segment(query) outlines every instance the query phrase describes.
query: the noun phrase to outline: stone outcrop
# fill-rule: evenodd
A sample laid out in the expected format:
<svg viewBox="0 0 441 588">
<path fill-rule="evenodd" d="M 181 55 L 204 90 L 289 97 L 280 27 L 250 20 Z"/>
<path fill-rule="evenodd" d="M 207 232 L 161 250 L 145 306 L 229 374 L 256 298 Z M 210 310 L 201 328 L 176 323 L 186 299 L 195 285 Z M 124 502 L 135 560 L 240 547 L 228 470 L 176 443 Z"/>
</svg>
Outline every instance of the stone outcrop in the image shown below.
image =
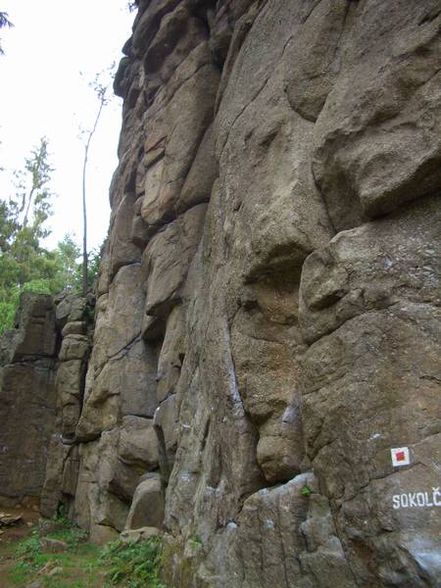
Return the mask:
<svg viewBox="0 0 441 588">
<path fill-rule="evenodd" d="M 167 580 L 171 586 L 256 587 L 279 586 L 437 586 L 440 579 L 438 437 L 440 428 L 439 395 L 440 214 L 439 191 L 441 150 L 439 122 L 440 9 L 438 0 L 396 2 L 333 0 L 223 0 L 140 0 L 133 30 L 115 80 L 115 90 L 124 100 L 119 166 L 111 186 L 112 219 L 110 235 L 101 270 L 96 331 L 82 415 L 75 434 L 82 443 L 76 513 L 90 512 L 88 526 L 159 526 L 157 514 L 162 513 L 168 557 Z M 390 449 L 409 450 L 410 465 L 394 468 Z M 126 430 L 136 420 L 137 442 Z M 165 502 L 159 500 L 159 471 Z"/>
<path fill-rule="evenodd" d="M 87 370 L 93 333 L 94 313 L 94 296 L 82 297 L 72 294 L 62 294 L 54 299 L 56 326 L 59 338 L 58 360 L 55 381 L 56 409 L 57 418 L 49 446 L 48 460 L 45 479 L 41 494 L 40 511 L 46 517 L 56 516 L 61 505 L 66 512 L 70 511 L 76 491 L 79 463 L 79 449 L 76 442 L 75 430 L 81 415 L 84 400 L 85 378 Z"/>
<path fill-rule="evenodd" d="M 23 294 L 20 300 L 16 328 L 5 333 L 1 339 L 0 390 L 0 501 L 11 504 L 18 503 L 29 497 L 40 497 L 45 477 L 49 440 L 56 426 L 56 406 L 55 377 L 57 358 L 57 335 L 55 317 L 55 307 L 51 297 L 43 295 Z"/>
<path fill-rule="evenodd" d="M 121 271 L 140 271 L 138 341 L 149 358 L 145 369 L 157 372 L 148 394 L 156 392 L 158 407 L 153 421 L 159 442 L 159 463 L 165 491 L 165 528 L 169 554 L 168 581 L 173 586 L 259 587 L 274 586 L 437 586 L 440 578 L 438 437 L 440 428 L 439 393 L 440 216 L 439 195 L 441 150 L 439 120 L 440 7 L 438 0 L 396 2 L 333 0 L 142 1 L 114 85 L 125 101 L 119 165 L 112 186 L 113 221 L 103 272 L 101 298 L 114 297 L 116 291 L 131 292 L 134 283 L 121 280 Z M 390 449 L 408 448 L 411 464 L 394 468 Z"/>
<path fill-rule="evenodd" d="M 0 341 L 0 502 L 18 503 L 31 496 L 39 499 L 42 514 L 50 517 L 56 514 L 61 503 L 68 507 L 75 493 L 79 463 L 79 449 L 76 443 L 75 430 L 82 411 L 85 382 L 93 330 L 93 297 L 84 298 L 66 293 L 55 296 L 25 293 L 21 296 L 14 330 L 5 332 Z"/>
<path fill-rule="evenodd" d="M 53 438 L 45 488 L 48 513 L 64 501 L 72 517 L 99 542 L 117 533 L 142 535 L 144 527 L 164 536 L 165 582 L 180 588 L 305 588 L 438 587 L 441 575 L 440 510 L 441 275 L 440 188 L 441 140 L 440 117 L 441 9 L 439 0 L 142 0 L 115 79 L 115 92 L 124 99 L 118 166 L 110 188 L 112 216 L 97 289 L 95 325 L 90 359 L 82 317 L 66 314 L 57 380 L 60 409 L 59 437 Z"/>
</svg>

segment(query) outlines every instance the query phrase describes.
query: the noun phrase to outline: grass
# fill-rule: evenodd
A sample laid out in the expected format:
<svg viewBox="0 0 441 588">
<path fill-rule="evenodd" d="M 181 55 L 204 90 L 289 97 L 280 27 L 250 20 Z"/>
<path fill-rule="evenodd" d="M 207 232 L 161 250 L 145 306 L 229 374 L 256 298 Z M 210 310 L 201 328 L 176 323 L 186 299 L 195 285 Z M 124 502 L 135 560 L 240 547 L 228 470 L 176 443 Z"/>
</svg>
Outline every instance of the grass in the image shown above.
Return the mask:
<svg viewBox="0 0 441 588">
<path fill-rule="evenodd" d="M 114 542 L 105 547 L 101 555 L 100 560 L 105 566 L 107 570 L 106 577 L 109 584 L 113 586 L 123 586 L 127 588 L 166 588 L 160 581 L 159 574 L 162 552 L 162 542 L 160 538 L 156 537 L 152 537 L 145 541 L 138 543 L 125 544 L 119 541 Z"/>
<path fill-rule="evenodd" d="M 0 566 L 5 560 L 14 561 L 7 574 L 8 587 L 22 587 L 38 580 L 44 588 L 100 588 L 118 586 L 126 588 L 167 588 L 160 582 L 159 571 L 161 563 L 162 543 L 160 538 L 153 537 L 144 542 L 128 544 L 117 541 L 102 547 L 87 542 L 87 536 L 82 530 L 74 526 L 67 520 L 62 520 L 56 529 L 42 535 L 45 537 L 62 541 L 67 545 L 63 553 L 49 553 L 42 550 L 40 531 L 34 530 L 29 537 L 9 546 L 0 553 Z"/>
<path fill-rule="evenodd" d="M 22 557 L 14 566 L 9 575 L 11 586 L 22 587 L 35 580 L 39 580 L 45 588 L 91 588 L 105 585 L 104 579 L 99 577 L 99 569 L 97 564 L 98 548 L 90 544 L 86 544 L 72 551 L 59 554 L 45 554 L 38 552 Z"/>
<path fill-rule="evenodd" d="M 67 545 L 66 550 L 62 553 L 48 553 L 43 551 L 40 542 L 41 537 L 38 530 L 34 530 L 28 538 L 22 540 L 12 547 L 9 557 L 13 557 L 15 563 L 10 570 L 8 579 L 11 586 L 23 587 L 35 580 L 39 580 L 45 588 L 91 588 L 97 586 L 105 586 L 104 581 L 100 583 L 98 562 L 99 554 L 99 547 L 86 542 L 86 534 L 80 529 L 65 521 L 57 521 L 57 528 L 43 536 L 61 541 Z"/>
</svg>

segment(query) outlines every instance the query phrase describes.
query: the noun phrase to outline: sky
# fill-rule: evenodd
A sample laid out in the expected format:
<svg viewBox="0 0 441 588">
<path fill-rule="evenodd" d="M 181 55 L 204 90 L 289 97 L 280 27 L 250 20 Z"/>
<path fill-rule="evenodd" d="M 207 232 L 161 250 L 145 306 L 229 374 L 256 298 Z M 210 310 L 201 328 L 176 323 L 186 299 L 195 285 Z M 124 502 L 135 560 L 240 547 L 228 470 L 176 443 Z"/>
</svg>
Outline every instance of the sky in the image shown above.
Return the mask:
<svg viewBox="0 0 441 588">
<path fill-rule="evenodd" d="M 50 161 L 53 168 L 51 188 L 57 195 L 53 200 L 54 214 L 50 221 L 52 233 L 45 245 L 51 249 L 67 233 L 71 234 L 80 246 L 82 239 L 82 171 L 84 147 L 81 131 L 91 128 L 99 106 L 97 98 L 89 85 L 97 73 L 105 71 L 122 57 L 121 48 L 130 35 L 134 14 L 129 12 L 127 0 L 77 0 L 73 3 L 59 0 L 0 0 L 0 11 L 7 13 L 15 28 L 0 30 L 1 42 L 5 55 L 0 57 L 0 167 L 4 169 L 0 174 L 0 198 L 7 199 L 12 190 L 11 173 L 13 169 L 23 169 L 25 159 L 43 136 L 48 137 Z M 108 193 L 111 178 L 117 164 L 117 146 L 121 122 L 121 100 L 114 96 L 103 112 L 89 152 L 87 192 L 88 202 L 88 234 L 89 248 L 99 247 L 106 236 L 110 211 Z"/>
</svg>

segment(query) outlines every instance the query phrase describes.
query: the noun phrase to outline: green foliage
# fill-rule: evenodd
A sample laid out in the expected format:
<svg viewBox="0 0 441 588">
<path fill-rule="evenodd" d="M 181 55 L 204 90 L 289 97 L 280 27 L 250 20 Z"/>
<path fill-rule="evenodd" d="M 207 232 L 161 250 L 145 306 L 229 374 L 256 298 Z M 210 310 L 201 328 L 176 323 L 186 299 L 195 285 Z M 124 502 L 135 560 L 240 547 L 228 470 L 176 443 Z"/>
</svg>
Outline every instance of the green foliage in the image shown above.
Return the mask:
<svg viewBox="0 0 441 588">
<path fill-rule="evenodd" d="M 20 294 L 26 292 L 53 294 L 63 291 L 80 291 L 82 286 L 81 265 L 78 261 L 80 254 L 80 249 L 70 235 L 66 235 L 53 251 L 48 251 L 42 245 L 42 241 L 51 233 L 46 223 L 52 214 L 52 201 L 53 195 L 49 188 L 52 169 L 48 161 L 48 146 L 46 138 L 42 138 L 39 144 L 25 161 L 24 169 L 14 173 L 17 192 L 6 201 L 0 201 L 0 334 L 13 325 Z M 99 262 L 99 254 L 94 250 L 91 254 L 91 269 L 89 279 L 91 287 L 96 276 Z"/>
<path fill-rule="evenodd" d="M 152 537 L 146 541 L 135 543 L 124 543 L 120 541 L 116 541 L 105 547 L 100 559 L 107 569 L 106 577 L 112 586 L 123 586 L 126 588 L 167 588 L 160 582 L 159 573 L 161 563 L 162 545 L 162 540 L 158 537 Z"/>
<path fill-rule="evenodd" d="M 88 254 L 88 264 L 87 283 L 88 289 L 93 289 L 98 276 L 101 257 L 100 250 L 98 249 L 91 249 Z M 75 286 L 74 290 L 79 292 L 82 290 L 83 276 L 83 267 L 81 262 L 76 264 L 75 274 L 73 282 Z"/>
<path fill-rule="evenodd" d="M 37 530 L 34 530 L 29 538 L 25 539 L 18 547 L 16 553 L 17 556 L 25 561 L 29 562 L 31 564 L 35 564 L 37 558 L 41 555 L 41 551 L 39 535 Z"/>
<path fill-rule="evenodd" d="M 193 549 L 197 549 L 201 547 L 203 544 L 202 540 L 201 539 L 198 535 L 193 535 L 189 538 L 188 542 Z"/>
<path fill-rule="evenodd" d="M 10 326 L 10 319 L 17 304 L 21 291 L 50 291 L 49 281 L 53 278 L 56 271 L 53 256 L 41 247 L 41 242 L 49 233 L 45 223 L 51 214 L 51 193 L 48 187 L 51 169 L 48 163 L 47 142 L 43 137 L 38 147 L 33 150 L 30 157 L 25 160 L 24 170 L 15 173 L 17 192 L 6 201 L 0 202 L 0 301 L 3 311 L 0 326 L 1 331 Z"/>
<path fill-rule="evenodd" d="M 302 488 L 301 493 L 303 496 L 308 497 L 313 493 L 312 489 L 307 485 L 305 484 Z"/>
<path fill-rule="evenodd" d="M 77 526 L 65 516 L 55 518 L 55 525 L 53 530 L 43 536 L 65 542 L 69 548 L 74 549 L 76 548 L 87 539 L 87 532 Z M 37 567 L 41 563 L 42 557 L 42 552 L 40 540 L 40 533 L 38 529 L 34 529 L 29 537 L 19 544 L 16 553 L 18 557 Z"/>
<path fill-rule="evenodd" d="M 69 549 L 75 549 L 83 543 L 84 543 L 88 536 L 87 532 L 73 525 L 69 525 L 65 527 L 55 531 L 50 534 L 50 538 L 56 539 L 65 542 L 68 546 Z"/>
<path fill-rule="evenodd" d="M 9 559 L 15 562 L 5 577 L 9 582 L 5 585 L 20 586 L 30 585 L 36 580 L 46 588 L 81 588 L 118 586 L 122 588 L 166 588 L 159 578 L 162 554 L 162 540 L 158 537 L 153 537 L 143 542 L 129 544 L 117 541 L 101 547 L 88 543 L 86 533 L 75 525 L 61 512 L 50 524 L 51 531 L 45 532 L 43 527 L 34 530 L 28 538 L 22 540 L 9 551 Z M 42 547 L 42 537 L 62 541 L 67 545 L 64 553 L 48 553 Z M 2 547 L 0 543 L 0 565 L 2 562 Z M 55 575 L 51 573 L 56 567 L 58 571 Z"/>
<path fill-rule="evenodd" d="M 71 236 L 67 234 L 57 245 L 57 248 L 52 252 L 54 264 L 54 279 L 51 285 L 51 293 L 58 292 L 63 290 L 78 291 L 81 289 L 81 265 L 78 261 L 81 254 L 80 249 Z"/>
<path fill-rule="evenodd" d="M 47 138 L 42 137 L 38 146 L 31 151 L 30 157 L 26 158 L 24 169 L 14 172 L 17 192 L 14 196 L 10 198 L 9 205 L 19 226 L 24 229 L 30 226 L 29 235 L 38 240 L 45 237 L 50 233 L 45 226 L 45 222 L 52 213 L 51 202 L 52 193 L 49 188 L 50 177 L 53 170 L 48 161 L 48 145 Z"/>
<path fill-rule="evenodd" d="M 24 539 L 16 546 L 14 555 L 15 563 L 9 575 L 9 579 L 13 585 L 20 586 L 28 585 L 32 578 L 38 578 L 42 585 L 48 588 L 82 588 L 93 585 L 89 582 L 96 578 L 98 566 L 98 547 L 85 542 L 87 537 L 87 533 L 73 524 L 66 517 L 56 517 L 54 530 L 48 533 L 44 533 L 44 537 L 63 541 L 67 545 L 65 553 L 45 553 L 41 546 L 41 536 L 39 530 L 35 529 L 28 538 Z M 54 576 L 45 576 L 44 571 L 50 571 L 56 567 L 60 569 L 60 573 Z M 77 579 L 80 574 L 83 579 Z"/>
</svg>

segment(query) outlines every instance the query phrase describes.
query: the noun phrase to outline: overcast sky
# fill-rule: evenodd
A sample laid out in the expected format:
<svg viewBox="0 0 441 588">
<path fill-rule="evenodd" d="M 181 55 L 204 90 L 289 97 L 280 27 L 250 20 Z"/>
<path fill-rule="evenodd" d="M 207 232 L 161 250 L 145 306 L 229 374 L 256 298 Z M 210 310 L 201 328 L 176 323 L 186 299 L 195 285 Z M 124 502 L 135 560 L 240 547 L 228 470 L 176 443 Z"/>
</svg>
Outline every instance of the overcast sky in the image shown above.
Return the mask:
<svg viewBox="0 0 441 588">
<path fill-rule="evenodd" d="M 98 106 L 97 99 L 88 85 L 96 73 L 107 69 L 113 61 L 118 62 L 121 56 L 121 47 L 129 36 L 134 14 L 129 12 L 126 0 L 77 0 L 73 2 L 54 0 L 0 0 L 0 11 L 6 11 L 15 26 L 10 30 L 1 29 L 0 36 L 5 55 L 0 58 L 0 166 L 6 169 L 0 173 L 0 197 L 8 198 L 10 170 L 23 168 L 24 159 L 44 135 L 49 141 L 50 162 L 54 168 L 52 188 L 58 195 L 54 202 L 55 215 L 51 220 L 53 232 L 47 246 L 52 246 L 67 233 L 73 234 L 80 245 L 82 232 L 81 191 L 83 153 L 84 147 L 79 137 L 80 128 L 91 128 Z M 112 174 L 117 164 L 116 150 L 121 121 L 121 100 L 115 97 L 105 110 L 90 150 L 88 193 L 89 207 L 89 247 L 98 247 L 106 236 L 109 216 L 108 189 Z"/>
</svg>

